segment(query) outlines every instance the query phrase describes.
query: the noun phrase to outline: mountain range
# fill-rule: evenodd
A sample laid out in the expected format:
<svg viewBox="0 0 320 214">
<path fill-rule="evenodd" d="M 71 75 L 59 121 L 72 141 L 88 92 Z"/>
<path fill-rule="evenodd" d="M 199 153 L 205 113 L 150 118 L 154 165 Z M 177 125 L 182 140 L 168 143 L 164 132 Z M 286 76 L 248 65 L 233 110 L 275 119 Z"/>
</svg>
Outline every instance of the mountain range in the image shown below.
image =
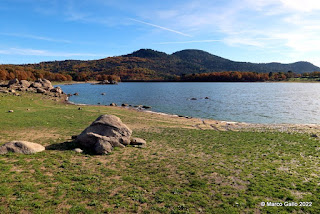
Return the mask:
<svg viewBox="0 0 320 214">
<path fill-rule="evenodd" d="M 196 73 L 221 72 L 224 71 L 237 71 L 244 72 L 246 71 L 259 73 L 282 72 L 291 71 L 298 74 L 316 71 L 320 71 L 320 68 L 308 62 L 302 61 L 288 64 L 276 63 L 261 63 L 239 62 L 234 61 L 217 56 L 201 50 L 195 50 L 191 49 L 179 51 L 172 54 L 166 54 L 166 53 L 149 49 L 141 49 L 130 54 L 120 56 L 110 57 L 98 60 L 90 60 L 86 61 L 78 60 L 53 61 L 49 62 L 43 62 L 36 64 L 21 65 L 24 67 L 29 67 L 38 70 L 63 73 L 67 73 L 73 76 L 76 74 L 87 72 L 88 73 L 92 72 L 110 75 L 118 75 L 124 80 L 162 80 L 171 79 L 182 75 Z"/>
</svg>

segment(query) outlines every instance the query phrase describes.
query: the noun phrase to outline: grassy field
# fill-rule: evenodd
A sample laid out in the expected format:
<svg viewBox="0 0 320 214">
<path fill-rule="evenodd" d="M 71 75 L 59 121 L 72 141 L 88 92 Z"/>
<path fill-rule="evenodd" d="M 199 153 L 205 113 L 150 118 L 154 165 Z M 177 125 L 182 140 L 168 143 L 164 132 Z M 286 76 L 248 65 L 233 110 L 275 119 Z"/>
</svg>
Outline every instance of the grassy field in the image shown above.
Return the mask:
<svg viewBox="0 0 320 214">
<path fill-rule="evenodd" d="M 75 106 L 51 101 L 44 97 L 36 94 L 23 94 L 19 97 L 0 93 L 0 144 L 13 140 L 26 140 L 46 145 L 48 150 L 34 155 L 9 154 L 0 156 L 0 213 L 228 213 L 320 213 L 319 139 L 306 134 L 271 132 L 202 130 L 195 128 L 192 121 L 184 118 L 173 118 L 114 107 L 96 106 L 83 106 L 81 111 Z M 148 143 L 146 148 L 127 147 L 122 149 L 116 149 L 111 155 L 101 156 L 75 153 L 71 150 L 76 147 L 71 141 L 71 136 L 79 133 L 101 114 L 112 114 L 120 117 L 133 131 L 134 136 L 146 139 Z M 276 207 L 260 206 L 261 202 L 286 202 L 312 202 L 312 206 L 286 206 Z M 14 109 L 13 113 L 7 112 Z"/>
</svg>

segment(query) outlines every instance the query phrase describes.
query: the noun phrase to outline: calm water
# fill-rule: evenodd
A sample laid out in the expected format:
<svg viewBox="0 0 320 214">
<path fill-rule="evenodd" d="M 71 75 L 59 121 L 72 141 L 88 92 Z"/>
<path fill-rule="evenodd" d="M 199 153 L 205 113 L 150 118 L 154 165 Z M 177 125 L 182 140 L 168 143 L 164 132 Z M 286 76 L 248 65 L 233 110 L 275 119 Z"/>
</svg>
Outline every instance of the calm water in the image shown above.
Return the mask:
<svg viewBox="0 0 320 214">
<path fill-rule="evenodd" d="M 152 106 L 152 110 L 165 113 L 204 118 L 211 118 L 219 120 L 234 121 L 257 123 L 309 123 L 320 124 L 320 84 L 316 83 L 121 83 L 118 85 L 97 85 L 85 84 L 63 85 L 60 86 L 65 93 L 72 93 L 78 92 L 80 96 L 73 96 L 69 98 L 71 102 L 85 104 L 95 104 L 108 105 L 113 102 L 119 105 L 126 103 L 134 105 L 145 105 Z M 197 100 L 189 100 L 192 98 L 197 98 Z M 107 93 L 104 96 L 100 93 Z M 210 99 L 203 99 L 208 96 Z"/>
</svg>

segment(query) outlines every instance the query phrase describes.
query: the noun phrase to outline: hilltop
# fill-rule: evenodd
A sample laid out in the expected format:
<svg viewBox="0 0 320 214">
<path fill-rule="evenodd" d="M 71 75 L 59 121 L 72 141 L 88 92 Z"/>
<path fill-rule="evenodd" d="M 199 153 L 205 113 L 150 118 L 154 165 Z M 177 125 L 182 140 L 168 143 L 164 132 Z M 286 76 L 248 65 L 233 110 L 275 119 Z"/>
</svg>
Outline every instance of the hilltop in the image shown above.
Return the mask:
<svg viewBox="0 0 320 214">
<path fill-rule="evenodd" d="M 141 49 L 131 54 L 125 55 L 123 56 L 128 57 L 138 57 L 146 59 L 152 59 L 153 61 L 160 62 L 163 60 L 167 60 L 171 63 L 167 65 L 169 72 L 167 73 L 173 73 L 177 74 L 186 73 L 186 74 L 193 73 L 206 73 L 211 72 L 232 71 L 236 71 L 255 72 L 259 73 L 276 72 L 285 72 L 290 71 L 301 74 L 301 73 L 319 71 L 320 68 L 316 66 L 311 63 L 302 61 L 288 64 L 276 63 L 275 62 L 269 63 L 261 63 L 239 62 L 234 61 L 217 56 L 201 50 L 189 49 L 176 52 L 170 55 L 162 52 L 156 51 L 149 49 Z"/>
</svg>

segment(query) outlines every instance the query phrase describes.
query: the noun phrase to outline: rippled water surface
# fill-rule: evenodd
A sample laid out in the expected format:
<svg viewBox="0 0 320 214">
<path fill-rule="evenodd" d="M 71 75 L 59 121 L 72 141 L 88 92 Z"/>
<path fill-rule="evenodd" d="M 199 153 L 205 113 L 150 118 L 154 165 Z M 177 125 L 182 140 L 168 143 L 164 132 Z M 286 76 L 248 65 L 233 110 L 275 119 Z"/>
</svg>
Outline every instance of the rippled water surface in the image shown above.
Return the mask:
<svg viewBox="0 0 320 214">
<path fill-rule="evenodd" d="M 95 104 L 108 105 L 113 102 L 119 105 L 126 103 L 134 105 L 145 105 L 152 106 L 153 111 L 203 118 L 210 118 L 220 120 L 235 121 L 257 123 L 309 123 L 320 124 L 320 83 L 213 83 L 121 83 L 117 85 L 97 85 L 85 84 L 63 85 L 60 86 L 65 93 L 79 93 L 79 96 L 74 96 L 70 97 L 70 101 L 77 103 L 88 104 Z M 105 96 L 100 94 L 105 92 Z M 191 98 L 196 98 L 196 100 L 191 100 Z M 206 97 L 210 99 L 203 99 Z"/>
</svg>

